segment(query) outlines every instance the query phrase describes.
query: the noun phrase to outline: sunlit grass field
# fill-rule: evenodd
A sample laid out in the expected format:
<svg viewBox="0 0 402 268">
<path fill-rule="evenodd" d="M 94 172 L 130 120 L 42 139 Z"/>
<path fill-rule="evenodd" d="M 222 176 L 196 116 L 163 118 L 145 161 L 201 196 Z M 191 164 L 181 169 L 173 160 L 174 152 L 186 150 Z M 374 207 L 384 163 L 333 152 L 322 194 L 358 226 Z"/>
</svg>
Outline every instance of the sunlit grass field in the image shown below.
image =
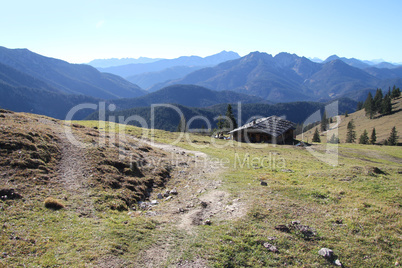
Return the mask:
<svg viewBox="0 0 402 268">
<path fill-rule="evenodd" d="M 402 152 L 398 147 L 349 144 L 339 144 L 339 163 L 335 166 L 329 165 L 316 158 L 305 149 L 288 145 L 252 145 L 216 139 L 203 135 L 175 133 L 157 130 L 146 133 L 142 129 L 126 125 L 125 134 L 151 139 L 163 143 L 174 143 L 183 148 L 205 152 L 225 170 L 221 177 L 223 183 L 221 187 L 235 197 L 239 197 L 248 204 L 249 210 L 245 217 L 216 226 L 199 226 L 197 236 L 186 245 L 179 248 L 185 249 L 181 254 L 188 257 L 201 256 L 208 259 L 215 267 L 257 267 L 261 266 L 320 267 L 334 265 L 317 254 L 320 248 L 327 247 L 333 250 L 345 267 L 389 267 L 401 261 L 401 228 L 402 196 L 401 192 Z M 295 231 L 286 233 L 275 230 L 274 226 L 290 224 L 295 219 L 315 230 L 314 237 L 307 238 Z M 267 237 L 277 237 L 272 243 L 279 249 L 279 253 L 268 252 L 261 243 L 267 241 Z M 122 130 L 118 126 L 106 124 L 104 130 L 118 132 Z M 77 122 L 89 127 L 99 127 L 97 121 Z M 267 182 L 268 186 L 261 186 L 260 180 Z"/>
</svg>

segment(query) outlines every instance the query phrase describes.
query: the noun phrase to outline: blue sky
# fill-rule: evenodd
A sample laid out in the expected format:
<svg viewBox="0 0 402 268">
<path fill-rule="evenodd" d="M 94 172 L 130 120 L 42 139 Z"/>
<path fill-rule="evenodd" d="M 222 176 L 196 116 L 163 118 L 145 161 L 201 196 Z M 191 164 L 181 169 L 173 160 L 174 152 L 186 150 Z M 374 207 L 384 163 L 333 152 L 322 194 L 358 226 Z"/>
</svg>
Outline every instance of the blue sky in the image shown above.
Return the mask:
<svg viewBox="0 0 402 268">
<path fill-rule="evenodd" d="M 371 60 L 380 58 L 393 62 L 402 62 L 402 20 L 400 14 L 402 10 L 402 1 L 397 0 L 393 1 L 342 1 L 280 1 L 260 0 L 238 1 L 214 0 L 193 1 L 171 0 L 167 1 L 145 0 L 72 0 L 66 1 L 44 0 L 28 1 L 2 1 L 0 14 L 0 46 L 11 48 L 27 48 L 37 53 L 75 63 L 84 63 L 96 58 L 153 57 L 172 58 L 184 55 L 193 55 L 206 56 L 225 50 L 237 51 L 242 56 L 254 51 L 266 52 L 274 55 L 280 52 L 295 53 L 300 56 L 325 58 L 333 54 L 340 56 Z"/>
</svg>

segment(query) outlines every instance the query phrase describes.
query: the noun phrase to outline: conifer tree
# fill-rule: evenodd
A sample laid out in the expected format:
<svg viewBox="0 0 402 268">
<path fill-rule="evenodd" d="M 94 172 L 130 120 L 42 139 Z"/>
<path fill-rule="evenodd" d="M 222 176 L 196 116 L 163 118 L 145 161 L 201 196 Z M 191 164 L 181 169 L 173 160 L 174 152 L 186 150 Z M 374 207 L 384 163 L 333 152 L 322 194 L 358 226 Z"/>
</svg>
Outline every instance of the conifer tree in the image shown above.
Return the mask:
<svg viewBox="0 0 402 268">
<path fill-rule="evenodd" d="M 348 116 L 348 111 L 345 111 L 345 115 L 344 115 L 346 119 Z"/>
<path fill-rule="evenodd" d="M 382 102 L 381 109 L 381 114 L 386 115 L 391 113 L 392 111 L 392 105 L 390 96 L 387 93 L 384 98 Z"/>
<path fill-rule="evenodd" d="M 373 128 L 370 139 L 370 144 L 373 144 L 374 145 L 376 141 L 376 132 L 375 128 Z"/>
<path fill-rule="evenodd" d="M 321 142 L 319 133 L 318 128 L 316 128 L 313 136 L 312 142 Z"/>
<path fill-rule="evenodd" d="M 401 93 L 399 88 L 395 88 L 397 87 L 394 85 L 391 93 L 391 98 L 394 99 L 395 99 L 401 96 Z"/>
<path fill-rule="evenodd" d="M 371 92 L 369 92 L 365 102 L 364 104 L 365 112 L 366 116 L 370 118 L 371 119 L 373 118 L 375 109 L 374 104 L 373 98 L 372 97 Z"/>
<path fill-rule="evenodd" d="M 227 117 L 224 123 L 223 127 L 230 131 L 237 128 L 237 123 L 235 118 L 234 117 L 232 110 L 232 107 L 229 103 L 227 107 L 226 117 Z"/>
<path fill-rule="evenodd" d="M 366 130 L 366 128 L 363 133 L 363 135 L 362 133 L 359 139 L 359 144 L 368 144 L 369 140 L 368 134 Z"/>
<path fill-rule="evenodd" d="M 381 89 L 377 89 L 376 93 L 374 97 L 373 102 L 374 114 L 378 112 L 380 112 L 382 104 L 383 96 L 382 90 Z"/>
<path fill-rule="evenodd" d="M 185 119 L 184 116 L 182 116 L 179 122 L 176 132 L 186 132 L 187 128 L 186 130 L 186 124 L 187 124 Z"/>
<path fill-rule="evenodd" d="M 346 143 L 354 143 L 356 138 L 356 134 L 354 130 L 355 126 L 354 125 L 353 120 L 352 120 L 348 122 L 347 128 Z"/>
<path fill-rule="evenodd" d="M 335 135 L 334 133 L 331 137 L 331 140 L 330 138 L 329 143 L 335 144 L 339 143 L 339 138 L 335 136 Z"/>
<path fill-rule="evenodd" d="M 390 136 L 387 141 L 388 141 L 387 144 L 393 146 L 397 145 L 398 141 L 397 131 L 395 126 L 394 126 L 391 131 Z"/>
</svg>

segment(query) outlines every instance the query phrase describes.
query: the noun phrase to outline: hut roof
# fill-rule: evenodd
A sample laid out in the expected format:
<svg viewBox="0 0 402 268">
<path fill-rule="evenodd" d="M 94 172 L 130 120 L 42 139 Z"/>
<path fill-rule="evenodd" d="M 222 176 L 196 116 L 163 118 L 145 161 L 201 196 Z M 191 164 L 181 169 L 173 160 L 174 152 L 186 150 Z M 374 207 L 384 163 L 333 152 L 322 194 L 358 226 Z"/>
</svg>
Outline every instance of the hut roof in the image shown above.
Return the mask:
<svg viewBox="0 0 402 268">
<path fill-rule="evenodd" d="M 244 125 L 229 132 L 231 134 L 242 130 L 246 130 L 253 133 L 265 133 L 270 135 L 274 137 L 277 137 L 289 130 L 289 129 L 294 128 L 294 123 L 290 121 L 281 118 L 274 115 L 269 117 L 264 118 L 260 118 L 253 121 Z"/>
</svg>

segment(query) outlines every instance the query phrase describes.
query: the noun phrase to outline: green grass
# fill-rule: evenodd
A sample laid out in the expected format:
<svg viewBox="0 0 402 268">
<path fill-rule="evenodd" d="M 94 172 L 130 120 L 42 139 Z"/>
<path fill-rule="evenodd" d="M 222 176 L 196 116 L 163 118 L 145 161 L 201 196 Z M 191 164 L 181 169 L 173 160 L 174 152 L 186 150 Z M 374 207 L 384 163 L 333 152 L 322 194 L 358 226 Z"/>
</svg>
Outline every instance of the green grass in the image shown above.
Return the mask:
<svg viewBox="0 0 402 268">
<path fill-rule="evenodd" d="M 15 267 L 25 264 L 31 267 L 58 267 L 62 266 L 81 267 L 92 264 L 94 267 L 100 256 L 111 255 L 124 255 L 123 259 L 130 259 L 144 247 L 154 242 L 153 234 L 159 232 L 155 229 L 158 224 L 149 219 L 140 217 L 132 218 L 125 213 L 119 213 L 112 211 L 97 214 L 97 217 L 81 217 L 74 211 L 66 209 L 55 211 L 46 209 L 41 202 L 35 201 L 21 203 L 21 207 L 14 208 L 10 201 L 2 204 L 4 209 L 7 213 L 7 219 L 2 219 L 3 224 L 0 239 L 2 251 L 7 253 L 9 257 L 0 260 L 0 266 Z"/>
<path fill-rule="evenodd" d="M 76 266 L 93 265 L 98 256 L 110 254 L 126 260 L 131 260 L 142 250 L 168 237 L 173 237 L 173 248 L 166 264 L 174 264 L 177 259 L 207 259 L 212 267 L 330 267 L 334 265 L 318 255 L 318 250 L 324 246 L 333 250 L 345 267 L 389 267 L 402 260 L 401 244 L 402 224 L 401 164 L 402 152 L 398 147 L 340 144 L 339 149 L 341 155 L 337 166 L 330 166 L 318 160 L 306 150 L 289 146 L 262 146 L 258 148 L 235 142 L 229 146 L 227 141 L 212 139 L 206 136 L 190 134 L 188 139 L 196 145 L 208 145 L 215 142 L 217 146 L 195 148 L 183 137 L 176 143 L 180 147 L 204 152 L 217 161 L 225 163 L 225 171 L 218 176 L 223 185 L 218 189 L 226 191 L 234 198 L 239 198 L 247 204 L 248 211 L 242 218 L 211 225 L 195 227 L 195 233 L 186 235 L 172 225 L 159 223 L 144 217 L 129 218 L 126 212 L 110 211 L 97 213 L 95 218 L 80 217 L 68 210 L 52 211 L 45 209 L 39 200 L 26 203 L 16 209 L 11 201 L 0 203 L 9 214 L 1 234 L 2 251 L 10 252 L 10 258 L 0 260 L 0 265 L 15 266 L 24 262 L 34 267 Z M 287 234 L 273 228 L 281 224 L 290 224 L 295 219 L 315 230 L 315 235 L 308 239 L 296 229 Z M 170 143 L 178 138 L 180 134 L 156 130 L 153 137 L 157 142 Z M 139 137 L 144 133 L 139 128 L 127 126 L 125 133 Z M 262 245 L 267 241 L 279 248 L 279 253 L 270 252 Z M 367 167 L 377 167 L 386 174 L 370 174 Z M 90 127 L 99 126 L 97 121 L 74 122 Z M 8 238 L 13 234 L 25 238 L 16 243 Z M 117 131 L 122 130 L 106 123 L 106 130 Z M 261 180 L 267 181 L 268 186 L 260 186 Z M 277 237 L 270 242 L 267 237 Z M 147 138 L 152 138 L 148 132 Z"/>
<path fill-rule="evenodd" d="M 343 144 L 339 146 L 340 157 L 338 166 L 330 166 L 318 160 L 305 150 L 287 146 L 269 146 L 262 148 L 253 148 L 249 145 L 235 143 L 222 149 L 212 146 L 204 148 L 195 148 L 188 143 L 184 137 L 176 144 L 184 148 L 202 151 L 219 160 L 226 159 L 229 164 L 221 176 L 223 183 L 222 189 L 247 201 L 250 207 L 248 214 L 240 220 L 232 221 L 216 226 L 198 228 L 199 238 L 187 246 L 187 252 L 198 252 L 209 259 L 215 267 L 263 267 L 269 266 L 314 267 L 333 266 L 317 254 L 318 250 L 323 247 L 331 248 L 346 267 L 384 267 L 391 266 L 397 261 L 401 262 L 401 233 L 402 229 L 401 214 L 402 203 L 400 167 L 402 152 L 398 147 Z M 316 230 L 317 236 L 313 239 L 307 240 L 299 233 L 282 233 L 273 228 L 280 224 L 288 224 L 293 220 L 298 220 Z M 156 130 L 154 137 L 156 141 L 168 143 L 176 140 L 179 134 Z M 209 137 L 198 135 L 190 135 L 190 141 L 207 144 L 214 141 L 219 146 L 227 145 L 227 141 L 213 140 Z M 278 238 L 272 242 L 281 252 L 277 254 L 267 251 L 260 241 L 266 241 L 270 235 Z M 369 174 L 364 171 L 368 167 L 378 167 L 386 174 Z M 128 133 L 140 136 L 141 129 L 127 126 Z M 260 179 L 268 182 L 268 187 L 260 187 Z M 282 169 L 290 169 L 294 172 L 286 172 Z M 250 159 L 250 163 L 243 159 Z M 263 163 L 257 159 L 264 159 Z"/>
</svg>

